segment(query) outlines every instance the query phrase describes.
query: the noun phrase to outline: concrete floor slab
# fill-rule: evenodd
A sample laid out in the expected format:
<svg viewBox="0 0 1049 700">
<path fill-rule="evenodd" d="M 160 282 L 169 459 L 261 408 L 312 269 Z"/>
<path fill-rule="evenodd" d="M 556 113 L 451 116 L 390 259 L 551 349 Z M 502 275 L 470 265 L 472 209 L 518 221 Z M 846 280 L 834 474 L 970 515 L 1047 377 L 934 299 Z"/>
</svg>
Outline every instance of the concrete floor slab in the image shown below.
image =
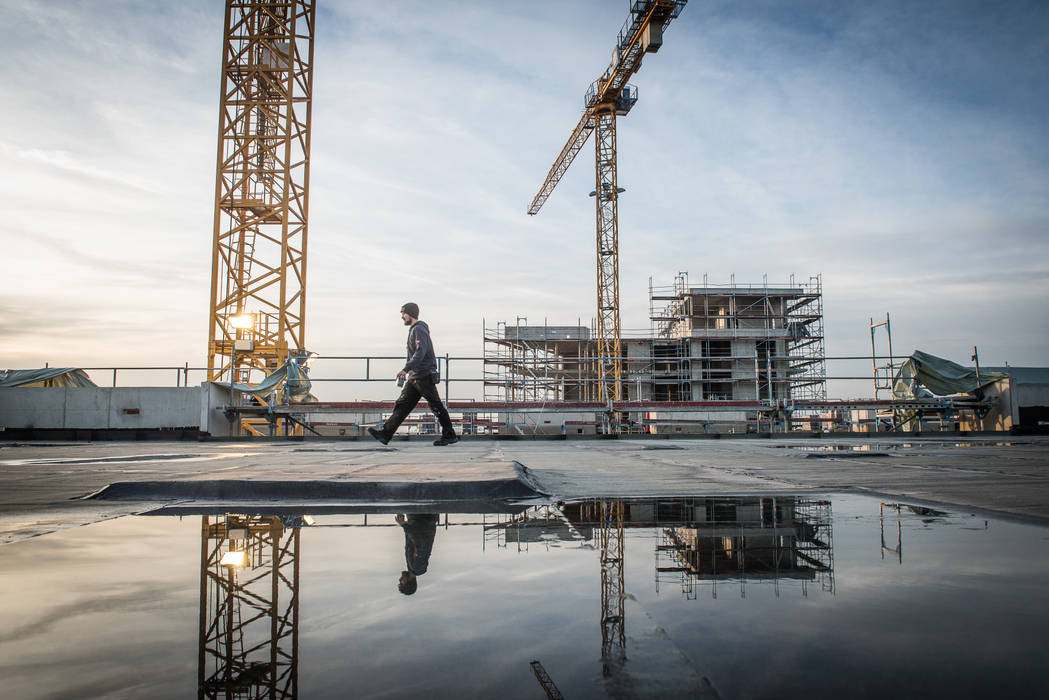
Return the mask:
<svg viewBox="0 0 1049 700">
<path fill-rule="evenodd" d="M 105 443 L 0 444 L 0 541 L 6 542 L 155 507 L 153 500 L 110 503 L 76 500 L 116 482 L 233 480 L 282 482 L 329 481 L 344 483 L 467 483 L 506 478 L 508 466 L 519 462 L 542 490 L 560 498 L 743 494 L 856 490 L 907 499 L 945 503 L 1049 522 L 1049 438 L 915 438 L 885 437 L 824 440 L 774 437 L 770 439 L 675 440 L 493 441 L 467 439 L 452 447 L 436 448 L 427 440 L 397 441 L 385 448 L 366 441 Z"/>
</svg>

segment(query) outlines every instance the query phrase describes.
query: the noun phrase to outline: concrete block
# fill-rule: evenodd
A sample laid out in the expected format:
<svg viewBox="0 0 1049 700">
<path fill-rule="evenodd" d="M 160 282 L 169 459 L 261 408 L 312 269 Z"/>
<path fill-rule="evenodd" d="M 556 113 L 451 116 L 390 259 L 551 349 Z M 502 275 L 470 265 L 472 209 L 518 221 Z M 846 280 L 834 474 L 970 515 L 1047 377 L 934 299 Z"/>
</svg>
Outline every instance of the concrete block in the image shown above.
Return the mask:
<svg viewBox="0 0 1049 700">
<path fill-rule="evenodd" d="M 200 406 L 200 389 L 194 387 L 178 388 L 154 387 L 121 387 L 106 389 L 110 393 L 109 408 L 109 427 L 117 429 L 132 429 L 194 427 L 199 426 Z"/>
<path fill-rule="evenodd" d="M 239 431 L 235 427 L 235 423 L 230 421 L 221 408 L 230 404 L 230 388 L 211 382 L 202 382 L 200 386 L 199 421 L 201 431 L 216 437 L 228 437 L 237 435 Z"/>
<path fill-rule="evenodd" d="M 0 426 L 8 428 L 62 427 L 64 422 L 65 398 L 66 388 L 47 388 L 37 387 L 19 388 L 0 388 Z"/>
<path fill-rule="evenodd" d="M 200 414 L 200 390 L 196 388 L 122 387 L 36 388 L 0 388 L 0 425 L 11 428 L 103 430 L 108 429 L 148 429 L 197 427 Z"/>
<path fill-rule="evenodd" d="M 65 415 L 64 422 L 59 425 L 37 426 L 35 427 L 86 429 L 110 429 L 110 403 L 112 399 L 113 388 L 91 387 L 64 389 L 65 399 Z"/>
</svg>

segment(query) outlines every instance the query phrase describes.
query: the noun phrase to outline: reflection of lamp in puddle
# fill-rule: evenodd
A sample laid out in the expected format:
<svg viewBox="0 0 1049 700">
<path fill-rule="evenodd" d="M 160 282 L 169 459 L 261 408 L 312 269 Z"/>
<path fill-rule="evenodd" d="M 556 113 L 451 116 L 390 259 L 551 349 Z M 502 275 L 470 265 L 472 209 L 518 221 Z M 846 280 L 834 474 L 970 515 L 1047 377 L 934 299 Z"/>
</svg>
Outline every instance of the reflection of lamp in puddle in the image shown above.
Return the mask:
<svg viewBox="0 0 1049 700">
<path fill-rule="evenodd" d="M 220 561 L 220 566 L 231 568 L 229 569 L 241 568 L 245 567 L 247 563 L 247 553 L 243 551 L 227 551 L 222 557 Z"/>
</svg>

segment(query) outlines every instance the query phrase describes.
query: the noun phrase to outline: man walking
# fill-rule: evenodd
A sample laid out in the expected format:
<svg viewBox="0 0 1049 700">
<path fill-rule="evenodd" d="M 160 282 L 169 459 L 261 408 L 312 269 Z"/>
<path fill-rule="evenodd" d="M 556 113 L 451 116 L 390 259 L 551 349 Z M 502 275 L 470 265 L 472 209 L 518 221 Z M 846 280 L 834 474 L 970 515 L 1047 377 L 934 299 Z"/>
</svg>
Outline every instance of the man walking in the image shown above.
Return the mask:
<svg viewBox="0 0 1049 700">
<path fill-rule="evenodd" d="M 390 416 L 381 429 L 368 427 L 369 434 L 384 445 L 388 443 L 400 425 L 416 406 L 420 398 L 425 398 L 442 428 L 442 437 L 433 442 L 434 446 L 445 446 L 460 441 L 455 433 L 448 413 L 440 398 L 437 388 L 437 363 L 427 324 L 419 320 L 419 306 L 410 302 L 401 306 L 401 317 L 405 325 L 410 327 L 407 342 L 407 362 L 403 369 L 397 373 L 397 379 L 403 383 L 403 389 Z"/>
</svg>

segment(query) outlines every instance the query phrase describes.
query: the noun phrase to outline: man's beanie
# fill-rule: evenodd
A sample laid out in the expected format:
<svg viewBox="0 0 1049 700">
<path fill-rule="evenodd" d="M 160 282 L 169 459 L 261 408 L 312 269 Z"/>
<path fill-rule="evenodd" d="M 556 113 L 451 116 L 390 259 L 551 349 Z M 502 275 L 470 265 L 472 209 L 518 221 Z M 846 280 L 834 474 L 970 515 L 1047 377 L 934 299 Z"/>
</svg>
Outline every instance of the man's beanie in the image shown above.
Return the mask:
<svg viewBox="0 0 1049 700">
<path fill-rule="evenodd" d="M 419 318 L 419 307 L 417 304 L 410 302 L 404 304 L 401 308 L 401 313 L 406 313 L 413 318 Z"/>
</svg>

